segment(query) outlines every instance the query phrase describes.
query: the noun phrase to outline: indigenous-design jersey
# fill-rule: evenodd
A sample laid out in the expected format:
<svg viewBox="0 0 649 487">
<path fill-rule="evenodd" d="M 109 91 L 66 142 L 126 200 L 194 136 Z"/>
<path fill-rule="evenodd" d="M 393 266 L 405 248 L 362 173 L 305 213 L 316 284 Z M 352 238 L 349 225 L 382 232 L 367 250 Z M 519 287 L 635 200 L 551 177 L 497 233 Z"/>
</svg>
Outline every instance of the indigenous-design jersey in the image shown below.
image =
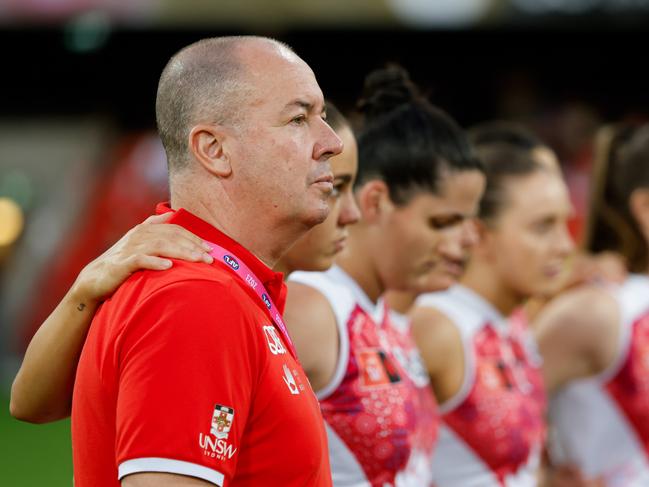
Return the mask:
<svg viewBox="0 0 649 487">
<path fill-rule="evenodd" d="M 433 466 L 434 480 L 436 487 L 531 487 L 536 485 L 536 476 L 545 435 L 544 417 L 546 401 L 540 368 L 541 362 L 530 335 L 521 322 L 512 327 L 497 310 L 481 297 L 467 288 L 457 285 L 446 291 L 423 295 L 418 298 L 417 305 L 432 307 L 446 315 L 459 330 L 463 343 L 465 365 L 463 382 L 459 393 L 440 406 L 441 422 Z"/>
<path fill-rule="evenodd" d="M 588 477 L 601 477 L 608 487 L 644 487 L 649 486 L 649 277 L 635 275 L 629 277 L 621 287 L 610 289 L 619 305 L 621 321 L 620 338 L 617 357 L 607 369 L 596 376 L 573 382 L 559 391 L 551 401 L 550 415 L 553 426 L 550 452 L 554 461 L 558 463 L 569 462 L 577 464 Z"/>
<path fill-rule="evenodd" d="M 437 430 L 435 400 L 425 371 L 406 322 L 391 322 L 391 312 L 383 302 L 374 304 L 357 284 L 340 268 L 334 267 L 325 273 L 296 272 L 289 276 L 291 280 L 313 287 L 328 299 L 336 317 L 340 347 L 336 370 L 330 383 L 317 393 L 327 428 L 333 481 L 336 487 L 425 487 L 431 485 L 431 458 Z"/>
</svg>

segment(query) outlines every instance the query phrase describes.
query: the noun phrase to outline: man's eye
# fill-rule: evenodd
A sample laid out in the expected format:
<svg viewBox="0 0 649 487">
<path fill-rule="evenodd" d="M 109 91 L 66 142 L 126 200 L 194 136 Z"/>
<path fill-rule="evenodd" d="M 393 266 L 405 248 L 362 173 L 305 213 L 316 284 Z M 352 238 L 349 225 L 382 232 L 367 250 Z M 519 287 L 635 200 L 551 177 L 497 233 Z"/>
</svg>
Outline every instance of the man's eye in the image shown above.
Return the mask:
<svg viewBox="0 0 649 487">
<path fill-rule="evenodd" d="M 291 123 L 299 125 L 303 124 L 306 120 L 306 118 L 304 115 L 300 115 L 295 117 L 291 120 Z"/>
<path fill-rule="evenodd" d="M 343 190 L 343 185 L 334 185 L 333 190 L 330 196 L 336 198 L 340 196 Z"/>
</svg>

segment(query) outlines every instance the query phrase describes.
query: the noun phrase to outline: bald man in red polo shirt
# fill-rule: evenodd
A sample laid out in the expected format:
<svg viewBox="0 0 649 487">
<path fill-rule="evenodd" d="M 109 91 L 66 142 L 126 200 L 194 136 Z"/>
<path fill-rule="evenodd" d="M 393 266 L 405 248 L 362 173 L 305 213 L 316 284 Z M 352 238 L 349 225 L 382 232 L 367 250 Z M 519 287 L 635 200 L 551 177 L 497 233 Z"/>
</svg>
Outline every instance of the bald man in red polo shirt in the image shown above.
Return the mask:
<svg viewBox="0 0 649 487">
<path fill-rule="evenodd" d="M 303 372 L 281 318 L 285 292 L 282 276 L 270 270 L 279 257 L 299 236 L 328 216 L 327 198 L 334 187 L 328 159 L 342 150 L 341 142 L 324 120 L 324 99 L 311 69 L 287 46 L 269 39 L 254 37 L 231 37 L 202 40 L 180 51 L 170 61 L 161 75 L 156 102 L 157 123 L 169 162 L 171 205 L 158 211 L 175 211 L 170 221 L 187 228 L 213 245 L 214 264 L 176 262 L 169 272 L 142 271 L 135 274 L 101 307 L 93 322 L 78 367 L 73 399 L 72 424 L 75 487 L 160 486 L 331 486 L 325 431 L 317 401 Z"/>
</svg>

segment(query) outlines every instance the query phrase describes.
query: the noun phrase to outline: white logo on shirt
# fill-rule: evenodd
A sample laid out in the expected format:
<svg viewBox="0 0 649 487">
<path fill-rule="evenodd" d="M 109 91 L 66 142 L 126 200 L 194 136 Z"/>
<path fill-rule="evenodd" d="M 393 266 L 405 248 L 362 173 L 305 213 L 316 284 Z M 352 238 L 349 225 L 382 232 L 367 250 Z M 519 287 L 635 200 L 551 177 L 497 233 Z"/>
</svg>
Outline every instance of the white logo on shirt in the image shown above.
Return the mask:
<svg viewBox="0 0 649 487">
<path fill-rule="evenodd" d="M 210 436 L 199 432 L 199 445 L 203 451 L 203 454 L 209 458 L 215 458 L 219 460 L 228 460 L 232 458 L 237 451 L 237 448 L 236 448 L 225 440 L 216 438 L 214 439 Z"/>
<path fill-rule="evenodd" d="M 294 377 L 290 370 L 286 364 L 283 365 L 284 375 L 283 379 L 292 395 L 296 395 L 300 393 L 299 389 L 297 385 Z"/>
<path fill-rule="evenodd" d="M 275 327 L 271 325 L 272 326 L 264 326 L 263 329 L 270 350 L 273 355 L 284 354 L 287 352 L 281 341 L 276 331 Z"/>
</svg>

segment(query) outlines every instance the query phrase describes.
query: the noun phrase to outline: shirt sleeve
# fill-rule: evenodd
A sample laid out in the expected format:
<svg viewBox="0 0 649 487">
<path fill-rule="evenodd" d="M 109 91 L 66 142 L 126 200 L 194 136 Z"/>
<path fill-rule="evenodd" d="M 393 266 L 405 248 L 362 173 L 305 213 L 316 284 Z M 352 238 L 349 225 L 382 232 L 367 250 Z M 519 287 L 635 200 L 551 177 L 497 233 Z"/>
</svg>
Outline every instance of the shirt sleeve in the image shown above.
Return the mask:
<svg viewBox="0 0 649 487">
<path fill-rule="evenodd" d="M 173 283 L 157 291 L 138 305 L 126 323 L 115 352 L 119 369 L 116 426 L 116 460 L 120 477 L 139 472 L 165 472 L 197 477 L 219 486 L 227 486 L 235 470 L 242 437 L 250 410 L 254 384 L 258 375 L 256 338 L 241 304 L 233 297 L 233 286 L 217 282 L 197 280 Z"/>
</svg>

